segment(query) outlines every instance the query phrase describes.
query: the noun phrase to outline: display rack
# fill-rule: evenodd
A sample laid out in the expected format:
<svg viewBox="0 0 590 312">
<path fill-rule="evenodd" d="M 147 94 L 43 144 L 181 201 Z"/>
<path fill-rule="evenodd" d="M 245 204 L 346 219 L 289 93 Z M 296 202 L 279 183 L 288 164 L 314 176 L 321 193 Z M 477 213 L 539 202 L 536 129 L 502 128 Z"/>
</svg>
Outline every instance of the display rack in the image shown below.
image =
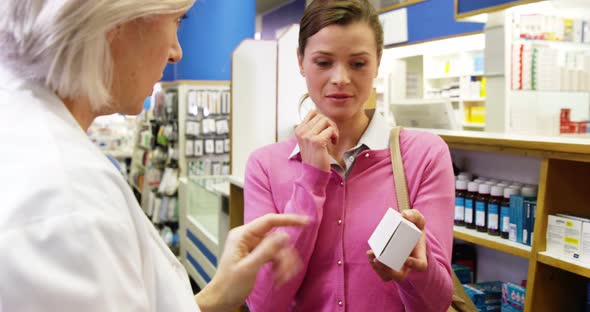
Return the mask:
<svg viewBox="0 0 590 312">
<path fill-rule="evenodd" d="M 231 105 L 229 81 L 179 81 L 166 84 L 167 88 L 174 88 L 178 91 L 179 101 L 178 117 L 179 123 L 179 142 L 178 146 L 180 177 L 195 176 L 228 175 L 230 170 L 230 163 L 229 154 L 231 146 L 229 135 L 230 125 L 230 109 Z"/>
<path fill-rule="evenodd" d="M 590 265 L 578 261 L 566 259 L 546 252 L 546 240 L 547 218 L 549 214 L 565 213 L 585 217 L 590 216 L 588 206 L 590 195 L 584 182 L 590 174 L 590 145 L 585 139 L 561 139 L 490 134 L 469 134 L 445 131 L 436 131 L 447 143 L 452 151 L 468 151 L 493 155 L 515 155 L 540 161 L 539 176 L 539 189 L 533 245 L 529 247 L 506 240 L 493 237 L 463 228 L 455 228 L 455 238 L 461 239 L 505 253 L 528 259 L 527 292 L 525 311 L 574 311 L 582 309 L 584 294 L 590 273 Z M 507 165 L 500 163 L 488 163 L 488 167 L 497 168 Z M 501 271 L 506 268 L 496 268 Z"/>
<path fill-rule="evenodd" d="M 128 182 L 131 186 L 143 210 L 175 254 L 178 254 L 178 238 L 176 233 L 178 229 L 178 208 L 177 191 L 178 159 L 178 91 L 173 87 L 169 87 L 165 84 L 157 84 L 152 99 L 152 108 L 141 113 L 137 120 L 137 128 L 131 166 L 131 171 Z"/>
<path fill-rule="evenodd" d="M 553 18 L 586 19 L 590 14 L 590 9 L 581 7 L 573 9 L 562 8 L 557 5 L 558 1 L 543 1 L 510 8 L 506 10 L 487 14 L 485 55 L 488 92 L 487 102 L 496 103 L 486 110 L 487 119 L 486 126 L 487 131 L 549 136 L 559 134 L 559 116 L 561 108 L 571 108 L 573 121 L 580 121 L 590 119 L 589 101 L 590 97 L 590 77 L 588 73 L 590 44 L 564 41 L 573 41 L 574 32 L 564 32 L 564 23 Z M 542 34 L 528 32 L 529 27 L 520 19 L 524 16 L 539 18 L 544 21 L 533 29 L 543 33 L 546 26 L 551 31 L 561 32 L 561 35 L 549 34 L 551 40 L 543 40 L 522 38 L 531 35 L 536 38 Z M 567 54 L 573 51 L 582 51 L 576 56 Z M 563 38 L 564 34 L 573 38 Z"/>
<path fill-rule="evenodd" d="M 147 157 L 152 144 L 151 139 L 151 131 L 149 122 L 147 122 L 148 111 L 143 111 L 136 120 L 136 129 L 133 141 L 133 151 L 131 156 L 131 160 L 128 178 L 128 183 L 131 187 L 138 201 L 141 205 L 143 191 Z M 144 135 L 149 133 L 149 136 Z"/>
</svg>

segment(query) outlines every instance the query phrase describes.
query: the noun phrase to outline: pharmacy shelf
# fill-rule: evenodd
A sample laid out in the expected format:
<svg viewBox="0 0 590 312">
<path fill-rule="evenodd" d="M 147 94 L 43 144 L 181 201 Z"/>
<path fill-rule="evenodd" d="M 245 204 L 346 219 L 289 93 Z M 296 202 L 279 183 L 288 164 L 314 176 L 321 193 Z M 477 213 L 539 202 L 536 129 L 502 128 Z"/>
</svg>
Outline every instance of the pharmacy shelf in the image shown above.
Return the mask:
<svg viewBox="0 0 590 312">
<path fill-rule="evenodd" d="M 437 74 L 428 75 L 424 78 L 428 80 L 449 79 L 454 79 L 462 77 L 482 76 L 485 74 L 482 72 L 474 72 L 470 73 L 460 74 L 455 73 L 445 74 Z"/>
<path fill-rule="evenodd" d="M 454 237 L 458 239 L 479 245 L 507 253 L 524 258 L 529 259 L 531 255 L 531 247 L 495 236 L 490 235 L 470 229 L 464 227 L 454 226 Z"/>
<path fill-rule="evenodd" d="M 581 43 L 565 41 L 538 40 L 534 39 L 524 39 L 520 38 L 522 39 L 515 39 L 514 41 L 518 43 L 529 43 L 538 45 L 542 45 L 557 48 L 580 49 L 590 49 L 590 44 L 586 43 Z"/>
<path fill-rule="evenodd" d="M 475 123 L 465 122 L 461 125 L 466 128 L 471 128 L 484 129 L 485 127 L 485 123 Z"/>
<path fill-rule="evenodd" d="M 452 103 L 465 102 L 485 102 L 487 98 L 483 97 L 462 97 L 464 98 L 458 97 L 451 97 L 449 98 L 444 98 L 442 99 L 447 99 L 451 101 Z"/>
<path fill-rule="evenodd" d="M 464 75 L 456 74 L 438 74 L 434 75 L 429 75 L 425 77 L 425 79 L 430 80 L 450 79 L 455 79 L 459 78 Z"/>
<path fill-rule="evenodd" d="M 539 252 L 537 257 L 538 261 L 544 264 L 552 266 L 588 278 L 590 278 L 590 263 L 585 263 L 571 259 L 560 256 L 555 255 L 548 252 Z"/>
<path fill-rule="evenodd" d="M 465 98 L 460 98 L 461 101 L 466 102 L 485 102 L 486 100 L 486 98 L 484 97 L 463 97 Z"/>
</svg>

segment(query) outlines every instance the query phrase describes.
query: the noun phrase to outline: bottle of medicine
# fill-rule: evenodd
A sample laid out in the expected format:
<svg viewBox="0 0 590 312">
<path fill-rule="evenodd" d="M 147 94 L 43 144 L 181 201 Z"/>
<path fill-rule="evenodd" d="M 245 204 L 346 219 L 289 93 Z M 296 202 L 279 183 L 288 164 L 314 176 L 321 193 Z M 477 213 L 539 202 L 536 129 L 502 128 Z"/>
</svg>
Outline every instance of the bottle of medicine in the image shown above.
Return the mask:
<svg viewBox="0 0 590 312">
<path fill-rule="evenodd" d="M 467 172 L 461 172 L 458 174 L 459 180 L 463 180 L 470 181 L 473 179 L 473 175 L 471 173 Z"/>
<path fill-rule="evenodd" d="M 475 222 L 477 231 L 482 232 L 487 232 L 487 225 L 486 221 L 487 215 L 487 206 L 489 201 L 490 195 L 490 188 L 491 188 L 489 184 L 480 184 L 478 188 L 478 194 L 475 199 L 476 203 L 475 204 Z"/>
<path fill-rule="evenodd" d="M 460 226 L 464 226 L 465 224 L 464 220 L 465 216 L 465 197 L 467 193 L 467 181 L 463 180 L 456 181 L 455 205 L 455 211 L 454 224 Z"/>
<path fill-rule="evenodd" d="M 503 195 L 503 199 L 501 203 L 500 214 L 500 223 L 501 237 L 505 239 L 509 238 L 510 213 L 510 195 L 519 195 L 521 191 L 517 188 L 508 187 L 504 189 Z"/>
<path fill-rule="evenodd" d="M 464 219 L 466 228 L 475 229 L 475 199 L 478 193 L 479 184 L 475 182 L 468 182 L 468 191 L 465 197 L 465 217 Z"/>
<path fill-rule="evenodd" d="M 501 204 L 503 197 L 503 188 L 500 186 L 491 186 L 491 196 L 488 203 L 487 218 L 488 234 L 496 236 L 500 236 L 500 219 L 499 217 Z"/>
</svg>

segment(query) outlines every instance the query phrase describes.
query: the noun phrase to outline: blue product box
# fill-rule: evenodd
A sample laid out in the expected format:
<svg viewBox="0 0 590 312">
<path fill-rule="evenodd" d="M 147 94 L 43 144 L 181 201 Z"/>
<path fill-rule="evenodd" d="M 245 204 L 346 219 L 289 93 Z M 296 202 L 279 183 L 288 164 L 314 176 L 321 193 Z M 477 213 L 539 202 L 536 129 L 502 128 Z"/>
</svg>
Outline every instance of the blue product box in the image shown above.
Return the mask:
<svg viewBox="0 0 590 312">
<path fill-rule="evenodd" d="M 524 214 L 523 231 L 522 236 L 523 240 L 522 241 L 523 244 L 531 246 L 531 241 L 534 223 L 533 222 L 534 214 L 534 210 L 536 205 L 536 201 L 532 200 L 523 200 Z"/>
<path fill-rule="evenodd" d="M 474 284 L 467 284 L 463 285 L 467 293 L 473 302 L 479 309 L 484 308 L 494 308 L 495 306 L 500 307 L 501 303 L 502 293 L 502 281 L 493 281 L 491 282 L 486 282 Z"/>
<path fill-rule="evenodd" d="M 537 204 L 535 200 L 531 205 L 531 218 L 529 226 L 530 231 L 529 235 L 530 235 L 529 241 L 531 246 L 533 243 L 534 225 L 535 225 Z"/>
<path fill-rule="evenodd" d="M 510 195 L 510 213 L 509 240 L 522 243 L 524 238 L 522 236 L 523 232 L 523 227 L 524 201 L 523 196 L 519 195 Z"/>
<path fill-rule="evenodd" d="M 471 272 L 471 268 L 467 266 L 456 264 L 452 264 L 452 268 L 461 284 L 468 284 L 473 282 L 473 273 Z"/>
<path fill-rule="evenodd" d="M 515 284 L 509 283 L 503 283 L 502 288 L 502 312 L 520 312 L 524 311 L 525 297 L 526 293 L 526 289 L 523 287 Z"/>
</svg>

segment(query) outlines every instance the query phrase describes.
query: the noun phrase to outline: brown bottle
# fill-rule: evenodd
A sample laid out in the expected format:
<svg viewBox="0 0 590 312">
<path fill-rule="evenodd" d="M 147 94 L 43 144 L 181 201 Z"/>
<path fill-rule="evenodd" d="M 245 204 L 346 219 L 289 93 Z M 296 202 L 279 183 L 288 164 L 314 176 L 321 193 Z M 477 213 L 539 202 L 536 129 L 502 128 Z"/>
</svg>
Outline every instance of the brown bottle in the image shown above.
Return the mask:
<svg viewBox="0 0 590 312">
<path fill-rule="evenodd" d="M 500 236 L 500 231 L 499 227 L 500 221 L 499 217 L 501 204 L 503 197 L 503 188 L 500 186 L 491 186 L 491 196 L 488 203 L 487 214 L 487 222 L 488 234 L 496 236 Z"/>
<path fill-rule="evenodd" d="M 465 226 L 464 220 L 465 208 L 465 196 L 467 192 L 467 181 L 461 180 L 456 180 L 455 207 L 455 211 L 454 224 L 460 226 Z"/>
<path fill-rule="evenodd" d="M 475 199 L 478 193 L 478 188 L 479 184 L 476 182 L 468 182 L 468 191 L 465 197 L 465 217 L 464 219 L 466 228 L 475 229 Z"/>
<path fill-rule="evenodd" d="M 475 222 L 477 231 L 482 232 L 487 232 L 487 208 L 490 196 L 490 184 L 480 184 L 478 190 L 478 194 L 475 199 Z"/>
</svg>

